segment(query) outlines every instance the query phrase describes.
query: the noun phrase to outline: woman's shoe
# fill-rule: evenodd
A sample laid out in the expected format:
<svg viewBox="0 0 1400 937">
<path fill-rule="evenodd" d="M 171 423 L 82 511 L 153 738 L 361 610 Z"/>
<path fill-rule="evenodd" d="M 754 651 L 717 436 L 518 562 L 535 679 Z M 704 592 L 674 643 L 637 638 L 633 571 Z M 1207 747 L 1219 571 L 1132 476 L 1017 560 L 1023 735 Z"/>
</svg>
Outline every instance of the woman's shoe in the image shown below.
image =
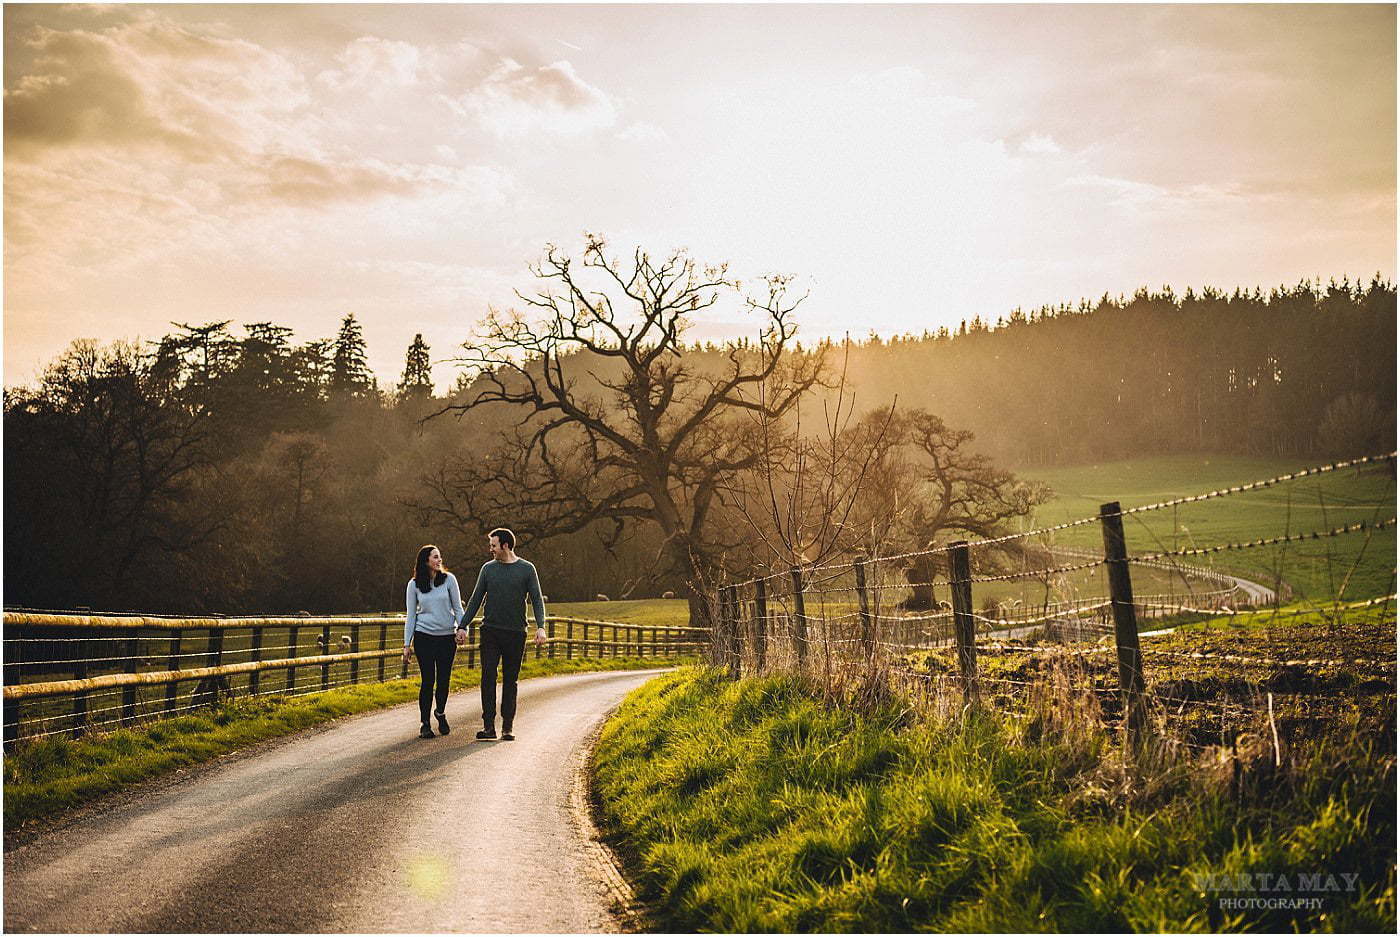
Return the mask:
<svg viewBox="0 0 1400 937">
<path fill-rule="evenodd" d="M 438 725 L 438 732 L 443 736 L 449 735 L 450 731 L 450 727 L 445 717 L 445 712 L 436 712 L 435 715 Z"/>
<path fill-rule="evenodd" d="M 420 738 L 434 738 L 435 736 L 429 723 L 427 722 L 422 722 L 420 730 Z"/>
</svg>

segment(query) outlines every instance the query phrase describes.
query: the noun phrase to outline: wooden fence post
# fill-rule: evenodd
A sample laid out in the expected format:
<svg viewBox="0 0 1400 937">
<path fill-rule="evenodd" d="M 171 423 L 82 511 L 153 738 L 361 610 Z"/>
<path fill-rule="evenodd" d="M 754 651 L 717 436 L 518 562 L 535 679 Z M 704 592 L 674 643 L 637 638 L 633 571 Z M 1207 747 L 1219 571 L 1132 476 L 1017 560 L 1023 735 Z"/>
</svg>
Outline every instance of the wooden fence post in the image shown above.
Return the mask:
<svg viewBox="0 0 1400 937">
<path fill-rule="evenodd" d="M 870 608 L 867 590 L 867 558 L 862 556 L 856 559 L 854 566 L 856 586 L 861 624 L 861 632 L 862 646 L 867 661 L 873 661 L 875 653 L 874 626 Z"/>
<path fill-rule="evenodd" d="M 380 651 L 387 649 L 388 623 L 386 622 L 379 626 L 379 639 L 378 644 Z M 378 682 L 384 682 L 386 669 L 386 659 L 382 654 L 378 659 Z"/>
<path fill-rule="evenodd" d="M 75 695 L 73 707 L 74 733 L 75 737 L 81 736 L 86 729 L 88 718 L 88 691 L 84 690 Z M 85 679 L 88 675 L 89 642 L 79 637 L 74 643 L 76 658 L 73 671 L 75 679 Z"/>
<path fill-rule="evenodd" d="M 4 653 L 3 666 L 3 676 L 5 685 L 15 685 L 21 682 L 24 640 L 26 633 L 22 627 L 14 627 L 13 639 Z M 20 720 L 20 700 L 4 700 L 3 707 L 3 749 L 8 751 L 17 739 Z"/>
<path fill-rule="evenodd" d="M 951 562 L 951 581 L 954 627 L 965 698 L 969 703 L 977 699 L 977 684 L 975 638 L 975 625 L 973 613 L 969 548 L 967 541 L 956 541 L 950 545 L 949 551 Z"/>
<path fill-rule="evenodd" d="M 262 661 L 263 637 L 263 627 L 255 625 L 252 629 L 251 638 L 251 659 L 256 662 Z M 249 675 L 249 694 L 257 697 L 260 687 L 260 670 L 253 670 Z"/>
<path fill-rule="evenodd" d="M 293 659 L 298 658 L 299 644 L 299 626 L 291 626 L 289 633 L 289 643 L 288 658 Z M 296 665 L 288 665 L 286 679 L 286 691 L 290 693 L 295 690 L 295 677 Z"/>
<path fill-rule="evenodd" d="M 556 632 L 556 622 L 551 619 L 547 621 L 547 636 L 550 640 L 548 647 L 548 657 L 551 659 L 556 659 L 556 648 L 553 642 Z"/>
<path fill-rule="evenodd" d="M 729 668 L 730 678 L 735 680 L 739 679 L 741 672 L 742 646 L 742 636 L 741 632 L 742 616 L 737 585 L 732 585 L 728 587 L 729 596 L 728 603 L 730 612 L 729 621 Z"/>
<path fill-rule="evenodd" d="M 803 669 L 807 653 L 807 617 L 805 611 L 805 602 L 801 569 L 795 566 L 790 571 L 793 588 L 794 602 L 796 611 L 794 641 L 799 672 Z"/>
<path fill-rule="evenodd" d="M 357 623 L 351 625 L 351 642 L 350 649 L 352 653 L 357 653 L 360 649 L 360 625 Z M 351 662 L 350 677 L 351 684 L 358 684 L 359 680 L 360 661 L 356 659 Z"/>
<path fill-rule="evenodd" d="M 323 656 L 331 654 L 330 633 L 330 626 L 327 624 L 322 626 L 321 637 L 321 652 Z M 329 682 L 330 666 L 329 662 L 323 660 L 320 666 L 321 672 L 321 688 L 323 692 L 329 688 Z"/>
<path fill-rule="evenodd" d="M 1136 746 L 1142 741 L 1146 724 L 1145 683 L 1121 510 L 1119 502 L 1101 504 L 1100 515 L 1114 622 L 1118 667 L 1124 710 L 1124 723 L 1130 745 Z"/>
<path fill-rule="evenodd" d="M 763 578 L 756 581 L 754 613 L 755 632 L 754 639 L 756 668 L 757 672 L 762 673 L 766 664 L 767 620 L 766 583 Z"/>
<path fill-rule="evenodd" d="M 177 629 L 172 632 L 169 647 L 169 657 L 167 670 L 176 671 L 181 669 L 182 629 Z M 178 680 L 171 680 L 166 686 L 165 713 L 169 715 L 175 711 L 178 693 Z"/>
<path fill-rule="evenodd" d="M 135 685 L 123 687 L 122 694 L 121 725 L 128 725 L 135 720 L 137 689 Z M 135 637 L 124 642 L 124 648 L 126 652 L 126 672 L 135 674 L 138 670 L 140 643 L 140 629 L 135 632 Z"/>
<path fill-rule="evenodd" d="M 572 620 L 566 622 L 566 636 L 565 655 L 567 660 L 572 660 L 574 651 L 573 645 L 574 631 L 573 633 L 574 625 Z"/>
</svg>

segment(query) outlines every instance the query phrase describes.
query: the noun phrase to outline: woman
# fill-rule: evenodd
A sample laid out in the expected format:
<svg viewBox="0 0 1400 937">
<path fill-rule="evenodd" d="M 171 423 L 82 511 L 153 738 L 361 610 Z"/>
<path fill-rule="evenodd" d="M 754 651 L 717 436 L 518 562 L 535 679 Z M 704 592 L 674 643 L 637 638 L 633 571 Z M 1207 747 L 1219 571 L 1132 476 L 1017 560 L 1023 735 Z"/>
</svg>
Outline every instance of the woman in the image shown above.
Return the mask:
<svg viewBox="0 0 1400 937">
<path fill-rule="evenodd" d="M 445 716 L 445 706 L 449 691 L 451 671 L 456 649 L 455 633 L 463 608 L 457 579 L 443 565 L 441 554 L 436 546 L 430 544 L 422 547 L 418 553 L 414 576 L 407 584 L 405 642 L 403 657 L 405 663 L 416 653 L 422 677 L 419 699 L 421 721 L 420 738 L 434 738 L 430 722 L 430 705 L 436 697 L 436 716 L 439 732 L 445 736 L 451 731 Z"/>
</svg>

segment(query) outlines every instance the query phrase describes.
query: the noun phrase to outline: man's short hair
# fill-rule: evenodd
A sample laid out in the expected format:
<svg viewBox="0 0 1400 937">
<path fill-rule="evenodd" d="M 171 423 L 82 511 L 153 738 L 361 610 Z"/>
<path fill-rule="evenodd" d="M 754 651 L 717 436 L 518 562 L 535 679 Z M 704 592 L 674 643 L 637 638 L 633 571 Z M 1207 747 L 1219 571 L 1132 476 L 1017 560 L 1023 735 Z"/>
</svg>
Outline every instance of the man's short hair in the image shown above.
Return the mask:
<svg viewBox="0 0 1400 937">
<path fill-rule="evenodd" d="M 515 545 L 515 536 L 511 530 L 507 528 L 502 527 L 491 530 L 488 536 L 497 538 L 499 543 L 513 550 Z"/>
</svg>

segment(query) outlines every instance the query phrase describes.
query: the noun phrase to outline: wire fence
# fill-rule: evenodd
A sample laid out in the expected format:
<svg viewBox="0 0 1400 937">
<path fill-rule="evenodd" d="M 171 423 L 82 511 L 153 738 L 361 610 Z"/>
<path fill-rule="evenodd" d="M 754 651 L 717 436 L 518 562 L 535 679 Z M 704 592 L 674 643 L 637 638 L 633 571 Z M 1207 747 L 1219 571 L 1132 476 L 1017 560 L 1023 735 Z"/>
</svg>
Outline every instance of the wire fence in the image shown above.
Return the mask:
<svg viewBox="0 0 1400 937">
<path fill-rule="evenodd" d="M 13 609 L 4 611 L 4 742 L 58 735 L 72 736 L 179 715 L 234 698 L 304 695 L 350 685 L 405 679 L 418 668 L 402 659 L 404 619 L 385 616 L 337 617 L 183 618 L 155 615 L 95 615 Z M 709 629 L 644 625 L 555 616 L 546 620 L 546 640 L 529 651 L 536 659 L 647 658 L 674 660 L 698 655 L 709 642 Z M 472 641 L 456 655 L 455 667 L 477 668 L 478 648 Z"/>
<path fill-rule="evenodd" d="M 1394 451 L 1124 510 L 1118 502 L 1107 502 L 1092 516 L 1004 536 L 950 542 L 922 550 L 786 569 L 719 588 L 712 595 L 715 625 L 706 660 L 734 675 L 786 671 L 815 679 L 834 691 L 867 685 L 878 675 L 892 675 L 917 694 L 951 708 L 989 704 L 1024 715 L 1035 698 L 1078 694 L 1083 710 L 1137 740 L 1164 719 L 1202 708 L 1242 724 L 1268 710 L 1271 719 L 1306 720 L 1307 687 L 1324 687 L 1323 700 L 1379 700 L 1393 710 L 1395 689 L 1394 566 L 1390 555 L 1390 593 L 1353 603 L 1340 600 L 1375 533 L 1395 530 L 1394 516 L 1310 529 L 1292 529 L 1293 515 L 1285 512 L 1278 532 L 1181 545 L 1142 525 L 1143 516 L 1191 505 L 1205 513 L 1198 529 L 1227 529 L 1239 517 L 1211 518 L 1230 497 L 1280 488 L 1348 468 L 1394 468 Z M 1304 542 L 1328 545 L 1326 559 L 1345 572 L 1335 594 L 1284 607 L 1298 598 L 1279 574 L 1264 582 L 1197 562 L 1222 553 L 1285 551 Z M 1252 641 L 1263 635 L 1271 654 L 1235 653 L 1208 630 L 1174 629 L 1183 620 L 1211 617 L 1251 624 Z M 1094 524 L 1102 528 L 1103 551 L 1055 544 L 1052 535 Z M 1131 518 L 1135 536 L 1147 531 L 1150 548 L 1129 556 L 1124 521 Z M 1338 554 L 1331 546 L 1349 539 L 1356 549 Z M 1332 509 L 1373 509 L 1374 505 L 1343 504 Z M 1201 672 L 1210 673 L 1209 693 L 1201 688 Z M 1328 519 L 1328 506 L 1323 498 L 1317 516 Z"/>
</svg>

